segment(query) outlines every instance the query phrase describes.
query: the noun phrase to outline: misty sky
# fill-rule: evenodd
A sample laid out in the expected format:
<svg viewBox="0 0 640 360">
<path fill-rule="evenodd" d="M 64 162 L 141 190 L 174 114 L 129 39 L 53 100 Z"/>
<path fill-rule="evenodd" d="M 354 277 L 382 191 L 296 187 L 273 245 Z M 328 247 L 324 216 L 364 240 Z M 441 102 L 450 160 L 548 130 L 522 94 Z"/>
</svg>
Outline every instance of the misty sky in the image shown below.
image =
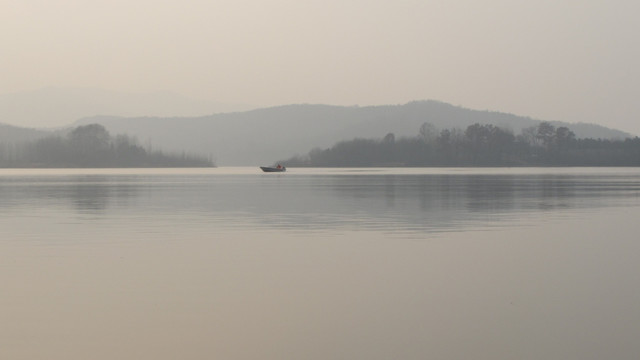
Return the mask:
<svg viewBox="0 0 640 360">
<path fill-rule="evenodd" d="M 46 87 L 89 87 L 132 92 L 167 90 L 193 97 L 224 102 L 268 106 L 295 103 L 320 103 L 340 105 L 399 104 L 414 100 L 435 99 L 475 109 L 502 111 L 548 120 L 593 122 L 640 134 L 639 74 L 640 52 L 638 45 L 640 2 L 630 0 L 532 1 L 502 0 L 469 1 L 443 0 L 322 0 L 315 1 L 293 0 L 3 0 L 0 5 L 0 94 L 26 91 Z"/>
</svg>

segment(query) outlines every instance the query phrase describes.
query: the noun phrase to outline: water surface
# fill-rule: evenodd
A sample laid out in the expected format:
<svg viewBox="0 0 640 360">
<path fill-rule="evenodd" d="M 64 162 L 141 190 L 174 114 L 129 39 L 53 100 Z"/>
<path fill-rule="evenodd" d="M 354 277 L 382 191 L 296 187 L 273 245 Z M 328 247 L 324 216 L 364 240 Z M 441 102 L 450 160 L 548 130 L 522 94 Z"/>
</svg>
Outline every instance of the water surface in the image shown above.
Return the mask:
<svg viewBox="0 0 640 360">
<path fill-rule="evenodd" d="M 263 174 L 256 168 L 220 168 L 212 169 L 0 170 L 0 284 L 0 352 L 12 359 L 196 359 L 207 358 L 260 359 L 395 358 L 566 359 L 635 358 L 640 351 L 636 340 L 640 335 L 640 271 L 640 246 L 637 240 L 640 203 L 640 170 L 633 168 L 401 169 L 291 169 L 285 174 Z"/>
</svg>

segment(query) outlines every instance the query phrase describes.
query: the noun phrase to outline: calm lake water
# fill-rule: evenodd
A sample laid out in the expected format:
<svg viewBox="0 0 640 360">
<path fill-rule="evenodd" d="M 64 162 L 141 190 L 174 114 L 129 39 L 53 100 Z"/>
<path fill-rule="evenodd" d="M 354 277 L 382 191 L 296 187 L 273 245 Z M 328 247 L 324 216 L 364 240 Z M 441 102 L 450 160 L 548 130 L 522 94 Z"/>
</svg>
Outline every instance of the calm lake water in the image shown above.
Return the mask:
<svg viewBox="0 0 640 360">
<path fill-rule="evenodd" d="M 640 350 L 640 168 L 387 169 L 292 169 L 282 174 L 262 174 L 257 167 L 204 169 L 0 170 L 0 357 L 4 359 L 579 359 L 638 359 Z"/>
</svg>

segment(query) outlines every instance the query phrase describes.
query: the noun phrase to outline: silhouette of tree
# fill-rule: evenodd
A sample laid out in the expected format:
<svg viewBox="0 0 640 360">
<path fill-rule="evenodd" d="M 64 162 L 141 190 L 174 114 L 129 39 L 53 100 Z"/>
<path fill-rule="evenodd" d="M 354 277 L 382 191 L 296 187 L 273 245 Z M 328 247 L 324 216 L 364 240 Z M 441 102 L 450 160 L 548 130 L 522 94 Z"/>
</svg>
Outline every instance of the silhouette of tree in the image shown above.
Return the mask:
<svg viewBox="0 0 640 360">
<path fill-rule="evenodd" d="M 559 149 L 565 149 L 569 147 L 575 140 L 575 134 L 570 130 L 566 127 L 560 127 L 556 129 L 555 136 L 555 143 Z"/>
<path fill-rule="evenodd" d="M 548 148 L 552 145 L 555 134 L 555 127 L 548 122 L 541 122 L 538 127 L 537 131 L 536 138 L 542 142 L 543 146 Z"/>
<path fill-rule="evenodd" d="M 420 136 L 424 142 L 430 144 L 434 143 L 438 136 L 438 131 L 435 125 L 432 124 L 428 122 L 425 122 L 420 126 L 419 133 Z"/>
</svg>

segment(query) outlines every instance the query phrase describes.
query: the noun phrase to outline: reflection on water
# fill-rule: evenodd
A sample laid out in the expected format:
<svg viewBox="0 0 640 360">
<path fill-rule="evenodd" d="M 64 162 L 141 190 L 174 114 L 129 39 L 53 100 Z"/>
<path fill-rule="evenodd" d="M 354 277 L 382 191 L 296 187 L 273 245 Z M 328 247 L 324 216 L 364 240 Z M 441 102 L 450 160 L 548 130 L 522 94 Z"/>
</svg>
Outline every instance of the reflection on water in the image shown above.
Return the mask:
<svg viewBox="0 0 640 360">
<path fill-rule="evenodd" d="M 260 174 L 255 172 L 221 171 L 186 172 L 150 174 L 146 173 L 58 174 L 16 174 L 0 176 L 0 211 L 7 214 L 17 211 L 50 211 L 77 216 L 90 216 L 95 220 L 116 221 L 125 227 L 131 215 L 157 218 L 168 217 L 188 223 L 193 228 L 224 227 L 252 227 L 327 230 L 337 228 L 422 232 L 455 230 L 507 220 L 554 210 L 579 211 L 611 206 L 636 205 L 640 191 L 640 177 L 636 169 L 584 169 L 580 171 L 562 169 L 555 171 L 477 169 L 464 171 L 442 169 L 436 172 L 432 170 L 398 169 L 382 171 L 308 170 L 304 172 L 283 174 Z"/>
<path fill-rule="evenodd" d="M 69 360 L 272 359 L 561 359 L 566 360 L 635 359 L 640 352 L 640 299 L 639 244 L 640 169 L 291 169 L 285 174 L 261 174 L 257 168 L 223 169 L 0 170 L 0 358 Z"/>
</svg>

